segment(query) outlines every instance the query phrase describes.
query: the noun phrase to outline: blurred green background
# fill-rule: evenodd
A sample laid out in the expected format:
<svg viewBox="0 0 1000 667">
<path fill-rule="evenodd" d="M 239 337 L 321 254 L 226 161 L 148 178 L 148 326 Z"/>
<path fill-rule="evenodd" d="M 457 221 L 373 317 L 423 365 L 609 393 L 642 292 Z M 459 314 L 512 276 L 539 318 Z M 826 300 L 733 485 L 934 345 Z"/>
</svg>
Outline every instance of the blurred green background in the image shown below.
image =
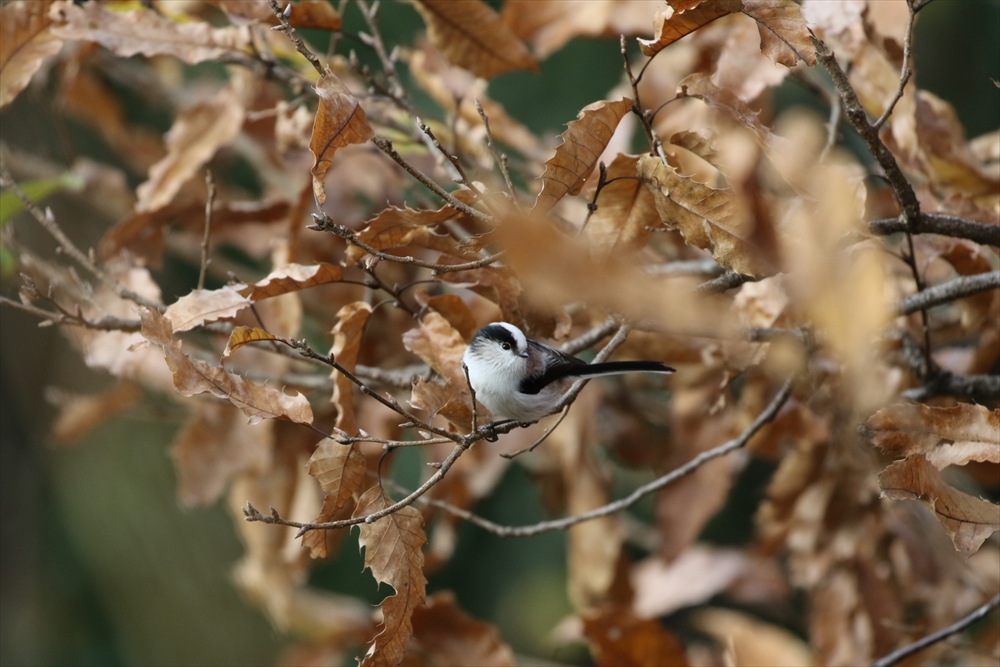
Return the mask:
<svg viewBox="0 0 1000 667">
<path fill-rule="evenodd" d="M 39 329 L 31 316 L 5 309 L 0 316 L 0 665 L 115 665 L 274 664 L 288 640 L 274 632 L 261 614 L 240 599 L 230 580 L 230 567 L 243 551 L 224 508 L 181 510 L 175 500 L 175 474 L 165 450 L 182 420 L 165 405 L 146 405 L 97 429 L 84 441 L 70 448 L 53 448 L 47 435 L 55 412 L 42 397 L 48 386 L 86 393 L 108 386 L 110 380 L 87 369 L 56 328 Z M 570 611 L 564 587 L 564 536 L 552 533 L 528 540 L 504 540 L 464 525 L 453 563 L 430 579 L 432 590 L 450 588 L 470 614 L 493 620 L 516 651 L 571 663 L 584 659 L 578 652 L 553 652 L 545 640 L 554 623 Z M 954 104 L 971 137 L 997 128 L 1000 123 L 1000 93 L 987 78 L 1000 79 L 1000 0 L 937 0 L 922 12 L 915 37 L 916 83 Z M 491 84 L 490 93 L 533 130 L 555 135 L 585 105 L 600 98 L 621 79 L 617 40 L 575 41 L 544 62 L 540 73 L 517 72 L 501 76 Z M 54 110 L 43 86 L 33 86 L 0 113 L 0 139 L 8 147 L 65 163 L 52 123 Z M 544 518 L 536 491 L 522 468 L 513 466 L 497 491 L 476 510 L 502 523 L 528 523 Z M 351 536 L 336 562 L 319 567 L 312 579 L 316 585 L 375 596 Z M 46 200 L 80 246 L 91 247 L 109 222 L 69 193 Z M 411 43 L 421 23 L 411 7 L 389 3 L 381 11 L 387 43 Z M 113 160 L 99 140 L 83 126 L 71 126 L 72 140 L 80 154 Z M 52 256 L 52 242 L 23 219 L 16 224 L 23 240 L 46 256 Z M 814 104 L 802 87 L 787 82 L 782 104 Z M 362 28 L 356 11 L 349 13 L 345 29 L 356 32 Z M 8 278 L 2 285 L 3 294 L 16 298 L 15 284 Z"/>
</svg>

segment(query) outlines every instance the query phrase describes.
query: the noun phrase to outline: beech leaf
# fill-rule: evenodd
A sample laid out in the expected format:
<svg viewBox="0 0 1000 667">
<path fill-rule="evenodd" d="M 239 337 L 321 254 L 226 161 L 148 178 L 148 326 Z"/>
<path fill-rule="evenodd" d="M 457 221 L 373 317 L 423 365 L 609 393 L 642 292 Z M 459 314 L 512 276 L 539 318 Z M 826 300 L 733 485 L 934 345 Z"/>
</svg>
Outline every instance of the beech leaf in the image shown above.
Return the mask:
<svg viewBox="0 0 1000 667">
<path fill-rule="evenodd" d="M 354 494 L 359 491 L 366 478 L 366 464 L 364 456 L 358 451 L 355 444 L 343 445 L 328 438 L 321 440 L 308 462 L 308 473 L 317 479 L 325 496 L 322 509 L 319 515 L 311 522 L 318 523 L 330 521 L 351 499 Z M 306 533 L 302 539 L 302 545 L 310 549 L 311 558 L 327 558 L 329 554 L 327 546 L 327 531 L 317 530 Z"/>
<path fill-rule="evenodd" d="M 142 321 L 141 335 L 162 348 L 168 365 L 173 374 L 174 386 L 184 397 L 202 393 L 210 393 L 231 403 L 242 410 L 250 419 L 250 423 L 257 423 L 264 419 L 284 419 L 300 423 L 312 423 L 313 415 L 308 400 L 301 394 L 289 395 L 280 390 L 258 385 L 244 378 L 198 360 L 192 360 L 181 351 L 181 342 L 173 339 L 171 321 L 154 310 L 140 307 L 140 317 Z"/>
<path fill-rule="evenodd" d="M 688 3 L 684 5 L 674 2 L 669 4 L 674 5 L 658 13 L 654 19 L 654 36 L 651 40 L 638 39 L 642 54 L 652 57 L 671 44 L 713 21 L 729 14 L 741 11 L 742 0 L 706 0 L 699 3 Z"/>
<path fill-rule="evenodd" d="M 742 12 L 757 22 L 761 43 L 761 52 L 768 58 L 777 64 L 792 68 L 800 60 L 812 67 L 816 61 L 816 51 L 811 39 L 810 32 L 799 5 L 793 0 L 743 0 Z"/>
<path fill-rule="evenodd" d="M 738 199 L 731 191 L 714 189 L 680 174 L 671 165 L 663 165 L 659 157 L 647 155 L 638 159 L 638 174 L 653 195 L 661 221 L 669 228 L 679 230 L 687 244 L 711 251 L 717 263 L 738 273 L 759 276 L 773 273 L 774 269 L 744 236 L 738 234 L 743 223 Z"/>
<path fill-rule="evenodd" d="M 610 182 L 602 189 L 597 202 L 598 207 L 589 220 L 586 233 L 591 242 L 592 252 L 596 258 L 607 257 L 618 251 L 634 253 L 643 247 L 649 234 L 648 228 L 656 225 L 660 219 L 657 213 L 653 196 L 642 182 L 635 178 L 638 157 L 619 154 L 607 168 L 607 178 Z"/>
<path fill-rule="evenodd" d="M 228 144 L 237 137 L 243 124 L 244 108 L 237 92 L 231 84 L 210 100 L 197 104 L 181 113 L 165 136 L 167 155 L 149 169 L 149 179 L 138 186 L 136 210 L 140 212 L 155 210 L 169 203 L 185 183 L 199 171 L 214 155 L 219 148 Z"/>
<path fill-rule="evenodd" d="M 244 308 L 250 305 L 251 301 L 232 286 L 227 286 L 214 290 L 195 290 L 182 297 L 168 307 L 164 315 L 173 327 L 174 332 L 186 331 L 205 323 L 234 316 Z"/>
<path fill-rule="evenodd" d="M 537 61 L 524 44 L 492 8 L 480 0 L 413 0 L 413 4 L 426 22 L 430 41 L 451 63 L 463 68 L 484 79 L 488 79 L 505 71 L 528 69 L 535 70 L 539 68 Z"/>
<path fill-rule="evenodd" d="M 7 105 L 26 87 L 44 59 L 59 53 L 63 42 L 51 32 L 49 14 L 50 0 L 24 0 L 7 4 L 0 9 L 0 107 Z"/>
<path fill-rule="evenodd" d="M 561 135 L 563 142 L 556 150 L 555 155 L 547 161 L 541 179 L 543 183 L 533 209 L 545 214 L 567 194 L 577 195 L 597 164 L 598 160 L 609 142 L 622 117 L 632 109 L 633 101 L 627 97 L 617 102 L 600 101 L 587 106 L 580 113 L 577 120 L 568 123 L 566 131 Z"/>
<path fill-rule="evenodd" d="M 474 665 L 481 667 L 513 667 L 518 664 L 510 647 L 502 641 L 496 629 L 492 625 L 475 619 L 466 614 L 457 604 L 453 592 L 442 591 L 428 597 L 426 606 L 417 607 L 413 615 L 413 637 L 420 650 L 414 651 L 412 647 L 407 656 L 415 654 L 427 662 L 414 660 L 407 664 Z M 425 656 L 431 656 L 431 660 L 426 660 Z"/>
<path fill-rule="evenodd" d="M 241 347 L 247 344 L 260 341 L 275 341 L 279 340 L 277 337 L 262 329 L 256 327 L 238 326 L 231 333 L 225 349 L 221 358 L 226 358 Z"/>
<path fill-rule="evenodd" d="M 953 542 L 956 550 L 973 554 L 993 532 L 1000 530 L 1000 507 L 984 500 L 959 491 L 945 483 L 936 467 L 923 455 L 914 455 L 890 465 L 878 475 L 883 497 L 900 500 L 921 499 L 928 501 L 931 509 Z"/>
<path fill-rule="evenodd" d="M 427 248 L 461 257 L 465 254 L 458 247 L 458 243 L 451 235 L 435 233 L 433 227 L 450 220 L 459 221 L 465 219 L 465 215 L 448 205 L 436 210 L 416 210 L 408 208 L 387 207 L 368 223 L 366 227 L 357 235 L 360 240 L 377 250 L 384 250 L 408 246 Z M 347 248 L 347 258 L 356 261 L 364 257 L 367 252 L 363 249 L 353 245 Z"/>
<path fill-rule="evenodd" d="M 61 38 L 96 42 L 122 58 L 140 54 L 145 56 L 170 55 L 190 64 L 219 59 L 230 52 L 243 50 L 250 42 L 250 32 L 244 27 L 213 28 L 207 23 L 197 21 L 178 23 L 153 10 L 139 9 L 123 12 L 110 11 L 103 3 L 88 2 L 81 6 L 68 2 L 57 2 L 49 12 L 53 20 L 52 33 Z"/>
<path fill-rule="evenodd" d="M 382 601 L 383 628 L 360 663 L 361 667 L 394 667 L 402 660 L 407 642 L 412 634 L 412 616 L 415 609 L 425 602 L 426 580 L 423 573 L 424 556 L 422 548 L 426 541 L 421 513 L 412 506 L 407 506 L 374 522 L 360 524 L 359 545 L 364 548 L 365 567 L 369 567 L 376 582 L 390 585 L 396 592 Z M 378 485 L 367 490 L 358 501 L 354 518 L 368 515 L 388 507 L 392 503 Z"/>
<path fill-rule="evenodd" d="M 404 347 L 418 356 L 430 366 L 437 373 L 457 386 L 465 386 L 466 382 L 464 372 L 461 365 L 466 343 L 458 332 L 441 314 L 431 311 L 421 319 L 419 327 L 408 331 L 403 334 Z"/>
<path fill-rule="evenodd" d="M 350 372 L 354 370 L 360 350 L 363 331 L 372 311 L 371 304 L 359 301 L 344 306 L 337 313 L 338 321 L 333 330 L 334 341 L 330 354 L 340 365 Z M 353 394 L 354 383 L 347 377 L 335 369 L 332 373 L 334 388 L 332 402 L 337 406 L 337 416 L 336 427 L 352 435 L 357 431 L 354 417 Z"/>
<path fill-rule="evenodd" d="M 284 266 L 271 272 L 267 277 L 249 286 L 234 286 L 236 290 L 252 301 L 256 301 L 320 285 L 341 281 L 343 277 L 342 269 L 335 265 L 323 262 L 307 265 L 292 263 Z"/>
<path fill-rule="evenodd" d="M 326 194 L 323 180 L 331 165 L 333 157 L 337 149 L 352 144 L 362 144 L 375 135 L 356 97 L 344 86 L 334 74 L 328 72 L 317 83 L 315 87 L 319 100 L 309 147 L 313 157 L 312 173 L 314 195 L 319 205 L 326 202 Z"/>
<path fill-rule="evenodd" d="M 860 432 L 874 444 L 886 451 L 906 455 L 925 455 L 939 470 L 948 465 L 962 465 L 972 460 L 1000 463 L 1000 410 L 991 411 L 982 405 L 960 404 L 949 407 L 933 407 L 921 404 L 898 404 L 878 411 L 863 424 Z"/>
</svg>

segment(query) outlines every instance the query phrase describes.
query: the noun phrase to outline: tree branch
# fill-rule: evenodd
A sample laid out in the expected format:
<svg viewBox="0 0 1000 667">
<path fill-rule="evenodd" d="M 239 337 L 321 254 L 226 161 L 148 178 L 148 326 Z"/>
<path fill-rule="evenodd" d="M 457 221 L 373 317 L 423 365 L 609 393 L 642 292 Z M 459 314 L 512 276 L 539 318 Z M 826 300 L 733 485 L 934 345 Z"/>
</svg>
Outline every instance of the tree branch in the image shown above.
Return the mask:
<svg viewBox="0 0 1000 667">
<path fill-rule="evenodd" d="M 991 225 L 944 214 L 921 213 L 913 233 L 928 233 L 967 239 L 985 245 L 990 245 L 1000 247 L 1000 225 Z M 907 231 L 906 222 L 897 218 L 890 218 L 876 220 L 869 223 L 869 229 L 873 234 L 886 235 Z"/>
<path fill-rule="evenodd" d="M 992 611 L 1000 606 L 1000 594 L 997 594 L 987 602 L 976 609 L 952 625 L 930 634 L 913 643 L 895 651 L 873 662 L 871 667 L 889 667 L 901 661 L 905 658 L 951 636 L 960 632 L 986 616 Z"/>
<path fill-rule="evenodd" d="M 896 305 L 897 314 L 907 315 L 919 310 L 923 310 L 983 291 L 1000 287 L 1000 270 L 968 276 L 963 276 L 954 280 L 928 288 L 899 300 Z"/>
</svg>

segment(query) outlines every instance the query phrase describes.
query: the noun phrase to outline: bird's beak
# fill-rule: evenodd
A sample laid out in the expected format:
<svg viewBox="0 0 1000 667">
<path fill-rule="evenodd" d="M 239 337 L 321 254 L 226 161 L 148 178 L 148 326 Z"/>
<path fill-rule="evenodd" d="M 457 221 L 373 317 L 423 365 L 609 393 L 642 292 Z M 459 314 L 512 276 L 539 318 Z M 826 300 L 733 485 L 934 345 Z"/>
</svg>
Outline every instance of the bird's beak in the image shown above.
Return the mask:
<svg viewBox="0 0 1000 667">
<path fill-rule="evenodd" d="M 529 356 L 530 355 L 526 352 L 522 353 L 520 353 L 517 355 L 523 358 L 528 358 Z"/>
</svg>

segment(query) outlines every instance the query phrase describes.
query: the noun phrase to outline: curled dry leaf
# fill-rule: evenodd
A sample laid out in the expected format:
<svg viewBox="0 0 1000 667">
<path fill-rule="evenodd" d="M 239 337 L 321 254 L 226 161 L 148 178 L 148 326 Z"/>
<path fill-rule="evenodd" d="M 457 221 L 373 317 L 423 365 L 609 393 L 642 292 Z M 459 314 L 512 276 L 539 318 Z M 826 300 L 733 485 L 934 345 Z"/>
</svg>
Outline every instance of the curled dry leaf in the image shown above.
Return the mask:
<svg viewBox="0 0 1000 667">
<path fill-rule="evenodd" d="M 168 365 L 172 372 L 175 387 L 184 397 L 202 393 L 210 393 L 229 402 L 242 410 L 254 425 L 264 419 L 283 419 L 306 424 L 312 423 L 313 415 L 308 400 L 301 394 L 289 395 L 280 390 L 258 385 L 237 375 L 229 373 L 219 367 L 214 367 L 200 360 L 192 360 L 181 351 L 181 342 L 173 339 L 171 321 L 154 310 L 142 307 L 139 312 L 142 321 L 141 336 L 162 348 Z"/>
<path fill-rule="evenodd" d="M 346 371 L 353 372 L 359 355 L 363 332 L 368 319 L 372 312 L 372 306 L 368 303 L 360 301 L 343 306 L 337 313 L 338 321 L 333 330 L 334 341 L 330 354 Z M 352 435 L 358 432 L 354 417 L 353 394 L 353 381 L 335 369 L 332 374 L 334 385 L 332 401 L 337 407 L 337 428 Z"/>
<path fill-rule="evenodd" d="M 563 142 L 556 150 L 555 155 L 547 161 L 541 179 L 543 184 L 535 203 L 534 210 L 543 213 L 547 212 L 567 194 L 577 195 L 595 167 L 600 156 L 610 140 L 622 117 L 632 109 L 633 101 L 627 97 L 617 102 L 600 101 L 587 106 L 580 113 L 577 120 L 568 123 L 567 130 L 561 135 Z"/>
<path fill-rule="evenodd" d="M 678 173 L 674 167 L 663 164 L 657 156 L 647 155 L 639 158 L 637 166 L 638 174 L 654 197 L 656 209 L 663 224 L 670 228 L 679 230 L 687 244 L 711 251 L 716 261 L 721 265 L 742 274 L 761 276 L 773 273 L 775 268 L 750 240 L 752 229 L 740 209 L 740 202 L 732 191 L 714 189 Z"/>
<path fill-rule="evenodd" d="M 335 265 L 323 262 L 307 265 L 292 263 L 272 271 L 267 277 L 249 286 L 235 286 L 234 288 L 251 301 L 256 301 L 320 285 L 341 281 L 343 277 L 342 269 Z"/>
<path fill-rule="evenodd" d="M 307 28 L 334 31 L 341 30 L 342 20 L 333 5 L 325 0 L 300 0 L 299 2 L 292 4 L 288 20 L 293 27 L 300 28 Z M 275 18 L 272 13 L 271 18 Z"/>
<path fill-rule="evenodd" d="M 309 460 L 308 469 L 309 474 L 317 479 L 325 496 L 320 514 L 311 522 L 320 523 L 332 520 L 336 514 L 346 507 L 355 493 L 359 492 L 366 478 L 366 462 L 364 457 L 357 449 L 355 444 L 342 445 L 328 438 L 321 441 Z M 306 533 L 302 539 L 303 546 L 309 548 L 311 558 L 327 558 L 329 555 L 326 531 L 319 530 Z"/>
<path fill-rule="evenodd" d="M 538 63 L 527 48 L 493 9 L 481 0 L 413 0 L 414 5 L 427 24 L 429 38 L 436 48 L 453 64 L 468 70 L 480 78 L 488 79 L 506 71 L 526 69 L 538 70 Z"/>
<path fill-rule="evenodd" d="M 603 188 L 597 201 L 598 208 L 589 219 L 587 231 L 595 258 L 603 258 L 620 251 L 629 254 L 635 253 L 645 245 L 649 232 L 647 228 L 655 226 L 660 219 L 657 213 L 653 196 L 640 180 L 635 179 L 638 157 L 619 154 L 607 168 L 607 178 L 610 182 Z"/>
<path fill-rule="evenodd" d="M 344 86 L 334 74 L 328 72 L 317 82 L 315 89 L 319 98 L 319 102 L 309 146 L 314 159 L 312 169 L 314 197 L 321 206 L 327 200 L 323 180 L 330 167 L 334 155 L 337 149 L 352 144 L 362 144 L 375 135 L 356 97 Z"/>
<path fill-rule="evenodd" d="M 761 52 L 775 63 L 791 68 L 800 60 L 810 66 L 815 65 L 816 53 L 807 24 L 798 3 L 793 0 L 743 0 L 743 13 L 757 21 L 760 38 Z"/>
<path fill-rule="evenodd" d="M 215 28 L 204 22 L 178 23 L 151 9 L 138 9 L 125 12 L 110 11 L 103 3 L 89 2 L 79 7 L 71 2 L 57 2 L 49 12 L 53 20 L 52 33 L 61 38 L 97 42 L 118 56 L 125 57 L 141 54 L 147 57 L 161 55 L 173 56 L 189 64 L 193 64 L 218 59 L 230 52 L 242 50 L 250 44 L 250 33 L 241 27 Z"/>
<path fill-rule="evenodd" d="M 449 235 L 435 233 L 433 227 L 450 220 L 463 220 L 465 215 L 448 205 L 436 210 L 416 210 L 408 208 L 387 207 L 368 223 L 366 227 L 357 235 L 361 241 L 377 250 L 385 250 L 409 246 L 421 247 L 465 258 L 468 254 L 459 249 L 458 241 Z M 367 255 L 364 249 L 352 245 L 347 248 L 347 258 L 356 261 Z"/>
<path fill-rule="evenodd" d="M 713 21 L 729 14 L 742 10 L 742 0 L 708 0 L 700 3 L 687 3 L 683 5 L 676 2 L 669 3 L 673 5 L 658 13 L 654 20 L 654 38 L 649 40 L 641 39 L 637 40 L 644 55 L 652 57 L 671 44 Z"/>
<path fill-rule="evenodd" d="M 169 203 L 185 183 L 199 171 L 213 156 L 219 148 L 228 144 L 239 134 L 243 123 L 244 109 L 240 94 L 237 90 L 239 78 L 210 100 L 198 104 L 181 113 L 165 136 L 167 155 L 149 169 L 149 179 L 138 186 L 136 210 L 140 212 L 155 210 Z"/>
<path fill-rule="evenodd" d="M 8 3 L 0 9 L 0 107 L 7 105 L 26 87 L 44 59 L 59 52 L 63 42 L 50 31 L 49 8 L 52 0 L 25 0 Z"/>
<path fill-rule="evenodd" d="M 420 512 L 409 505 L 372 523 L 360 523 L 359 545 L 365 549 L 364 561 L 377 582 L 388 584 L 395 590 L 395 594 L 384 599 L 382 603 L 383 620 L 382 629 L 360 663 L 361 667 L 395 667 L 403 658 L 406 645 L 412 634 L 412 614 L 425 600 L 426 580 L 423 573 L 424 556 L 422 550 L 426 537 Z M 354 517 L 365 516 L 386 508 L 392 503 L 379 486 L 374 486 L 364 493 L 358 501 Z"/>
<path fill-rule="evenodd" d="M 226 358 L 238 349 L 247 344 L 260 341 L 275 341 L 280 340 L 276 336 L 262 329 L 256 327 L 238 326 L 232 331 L 221 358 Z"/>
<path fill-rule="evenodd" d="M 465 665 L 476 665 L 482 667 L 513 667 L 518 664 L 510 647 L 502 641 L 496 629 L 490 624 L 473 619 L 459 608 L 451 591 L 442 591 L 429 597 L 425 606 L 418 607 L 413 614 L 413 640 L 407 650 L 408 664 Z"/>
<path fill-rule="evenodd" d="M 900 500 L 922 499 L 927 501 L 931 509 L 959 551 L 974 553 L 993 532 L 1000 530 L 1000 507 L 984 500 L 959 491 L 945 483 L 936 467 L 923 455 L 914 455 L 892 464 L 878 475 L 883 497 Z"/>
<path fill-rule="evenodd" d="M 424 361 L 437 373 L 458 387 L 467 385 L 462 367 L 462 359 L 466 346 L 466 342 L 457 331 L 441 314 L 431 311 L 423 317 L 418 328 L 412 329 L 403 334 L 404 347 L 418 356 Z"/>
<path fill-rule="evenodd" d="M 946 408 L 915 404 L 898 404 L 878 411 L 863 424 L 860 432 L 874 444 L 888 452 L 905 456 L 923 455 L 939 469 L 952 465 L 963 465 L 970 461 L 986 461 L 1000 463 L 1000 410 L 991 411 L 983 405 L 961 404 Z"/>
</svg>

